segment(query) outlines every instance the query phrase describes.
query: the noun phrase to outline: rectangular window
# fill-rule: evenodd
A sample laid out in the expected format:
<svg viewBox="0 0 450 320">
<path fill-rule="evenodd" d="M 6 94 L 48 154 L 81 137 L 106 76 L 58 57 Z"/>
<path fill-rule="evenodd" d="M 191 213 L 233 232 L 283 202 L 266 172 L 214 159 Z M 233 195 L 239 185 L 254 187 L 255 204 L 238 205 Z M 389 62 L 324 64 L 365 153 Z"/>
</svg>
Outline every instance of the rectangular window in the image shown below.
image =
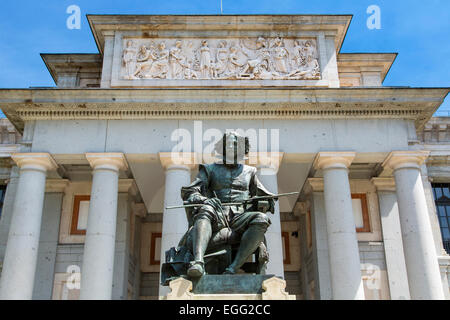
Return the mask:
<svg viewBox="0 0 450 320">
<path fill-rule="evenodd" d="M 357 232 L 370 232 L 370 224 L 366 194 L 352 194 L 352 205 L 355 222 Z"/>
<path fill-rule="evenodd" d="M 289 233 L 287 232 L 282 232 L 282 241 L 283 259 L 283 263 L 285 264 L 289 264 L 291 263 L 290 254 Z"/>
<path fill-rule="evenodd" d="M 161 240 L 162 234 L 158 232 L 154 232 L 156 233 L 151 233 L 151 237 L 150 256 L 150 265 L 159 265 L 160 263 Z"/>
<path fill-rule="evenodd" d="M 85 235 L 86 233 L 88 214 L 89 211 L 90 195 L 74 195 L 73 209 L 70 235 Z"/>
<path fill-rule="evenodd" d="M 432 184 L 433 190 L 434 200 L 435 198 L 436 209 L 440 226 L 443 244 L 446 252 L 450 254 L 450 183 L 436 183 Z"/>
</svg>

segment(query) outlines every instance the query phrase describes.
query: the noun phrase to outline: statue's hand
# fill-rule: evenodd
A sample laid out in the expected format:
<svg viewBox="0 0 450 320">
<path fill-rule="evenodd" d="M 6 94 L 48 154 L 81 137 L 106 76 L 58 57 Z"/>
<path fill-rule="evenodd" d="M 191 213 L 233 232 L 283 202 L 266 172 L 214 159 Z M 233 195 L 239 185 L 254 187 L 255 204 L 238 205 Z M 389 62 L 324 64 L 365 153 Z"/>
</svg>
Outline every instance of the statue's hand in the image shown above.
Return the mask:
<svg viewBox="0 0 450 320">
<path fill-rule="evenodd" d="M 268 200 L 269 204 L 269 208 L 268 211 L 272 213 L 273 214 L 274 214 L 275 208 L 275 201 L 279 199 L 276 198 L 276 200 L 274 199 L 270 199 Z"/>
<path fill-rule="evenodd" d="M 206 200 L 208 200 L 208 198 L 198 194 L 194 194 L 189 198 L 187 202 L 191 204 L 201 204 L 205 203 Z"/>
<path fill-rule="evenodd" d="M 215 197 L 216 198 L 210 198 L 205 201 L 204 202 L 205 205 L 210 205 L 214 208 L 221 206 L 221 200 L 219 198 Z"/>
</svg>

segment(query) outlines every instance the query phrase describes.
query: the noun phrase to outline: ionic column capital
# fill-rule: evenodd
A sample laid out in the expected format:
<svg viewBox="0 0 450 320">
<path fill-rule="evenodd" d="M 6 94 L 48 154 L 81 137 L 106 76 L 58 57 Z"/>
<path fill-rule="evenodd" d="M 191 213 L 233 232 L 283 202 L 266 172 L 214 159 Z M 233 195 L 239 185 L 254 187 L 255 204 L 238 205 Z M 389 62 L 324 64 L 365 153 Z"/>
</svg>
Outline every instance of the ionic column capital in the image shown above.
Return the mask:
<svg viewBox="0 0 450 320">
<path fill-rule="evenodd" d="M 356 152 L 319 152 L 316 157 L 314 161 L 313 166 L 316 170 L 319 169 L 340 169 L 344 168 L 347 169 L 351 164 L 356 155 Z"/>
<path fill-rule="evenodd" d="M 162 166 L 166 171 L 175 169 L 186 170 L 193 170 L 198 162 L 197 153 L 183 152 L 159 152 L 159 158 Z"/>
<path fill-rule="evenodd" d="M 395 180 L 392 178 L 385 178 L 375 177 L 371 179 L 372 184 L 376 187 L 378 191 L 386 191 L 395 192 L 396 190 Z"/>
<path fill-rule="evenodd" d="M 94 170 L 99 169 L 109 169 L 117 171 L 122 170 L 127 170 L 128 166 L 127 162 L 123 153 L 86 153 L 85 155 L 90 165 Z"/>
<path fill-rule="evenodd" d="M 422 164 L 428 157 L 430 153 L 429 151 L 392 151 L 388 156 L 381 166 L 386 167 L 396 170 L 403 168 L 414 168 L 419 169 Z"/>
<path fill-rule="evenodd" d="M 57 169 L 58 165 L 49 153 L 15 153 L 10 156 L 20 169 L 32 169 L 48 171 Z"/>
<path fill-rule="evenodd" d="M 308 178 L 305 183 L 303 188 L 303 192 L 306 194 L 308 194 L 312 192 L 323 192 L 324 190 L 324 182 L 323 178 Z"/>
</svg>

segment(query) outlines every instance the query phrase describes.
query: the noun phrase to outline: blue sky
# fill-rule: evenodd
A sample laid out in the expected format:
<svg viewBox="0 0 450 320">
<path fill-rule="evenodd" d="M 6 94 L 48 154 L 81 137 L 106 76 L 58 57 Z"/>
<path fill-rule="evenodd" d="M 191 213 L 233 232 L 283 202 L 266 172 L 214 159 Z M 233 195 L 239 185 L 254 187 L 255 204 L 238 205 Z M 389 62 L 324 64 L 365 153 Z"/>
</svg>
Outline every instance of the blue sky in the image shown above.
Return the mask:
<svg viewBox="0 0 450 320">
<path fill-rule="evenodd" d="M 387 86 L 438 87 L 450 87 L 450 0 L 444 0 L 322 0 L 271 0 L 223 0 L 223 14 L 353 14 L 354 16 L 342 48 L 340 52 L 398 52 L 399 55 L 384 83 Z M 220 0 L 191 0 L 187 1 L 171 0 L 160 1 L 148 0 L 88 0 L 45 0 L 9 1 L 3 0 L 0 9 L 0 88 L 26 88 L 32 86 L 51 86 L 55 85 L 39 55 L 41 53 L 98 53 L 97 49 L 85 16 L 87 14 L 220 14 Z M 66 27 L 67 7 L 74 4 L 81 8 L 82 21 L 80 30 L 70 30 Z M 381 10 L 381 30 L 369 30 L 366 25 L 366 21 L 369 16 L 366 12 L 369 5 L 378 5 Z M 440 111 L 450 110 L 450 98 L 446 99 Z"/>
</svg>

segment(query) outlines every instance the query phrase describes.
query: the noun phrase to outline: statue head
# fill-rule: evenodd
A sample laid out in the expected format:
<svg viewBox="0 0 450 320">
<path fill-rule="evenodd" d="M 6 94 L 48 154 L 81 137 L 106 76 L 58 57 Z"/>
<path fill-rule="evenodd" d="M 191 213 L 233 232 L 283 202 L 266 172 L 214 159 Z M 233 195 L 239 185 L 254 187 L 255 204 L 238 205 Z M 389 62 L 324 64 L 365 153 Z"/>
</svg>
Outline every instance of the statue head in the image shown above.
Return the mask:
<svg viewBox="0 0 450 320">
<path fill-rule="evenodd" d="M 267 47 L 267 43 L 265 38 L 261 36 L 257 38 L 256 43 L 257 49 L 263 48 Z"/>
<path fill-rule="evenodd" d="M 282 46 L 283 42 L 281 38 L 279 37 L 275 38 L 275 42 L 274 40 L 275 45 L 279 47 Z"/>
<path fill-rule="evenodd" d="M 139 52 L 144 54 L 147 50 L 146 46 L 145 45 L 141 45 L 139 48 Z"/>
<path fill-rule="evenodd" d="M 236 164 L 242 161 L 249 152 L 250 146 L 248 137 L 242 136 L 235 132 L 228 132 L 223 135 L 222 139 L 218 141 L 215 145 L 215 149 L 216 153 L 220 155 L 223 159 L 223 163 L 230 164 Z"/>
</svg>

